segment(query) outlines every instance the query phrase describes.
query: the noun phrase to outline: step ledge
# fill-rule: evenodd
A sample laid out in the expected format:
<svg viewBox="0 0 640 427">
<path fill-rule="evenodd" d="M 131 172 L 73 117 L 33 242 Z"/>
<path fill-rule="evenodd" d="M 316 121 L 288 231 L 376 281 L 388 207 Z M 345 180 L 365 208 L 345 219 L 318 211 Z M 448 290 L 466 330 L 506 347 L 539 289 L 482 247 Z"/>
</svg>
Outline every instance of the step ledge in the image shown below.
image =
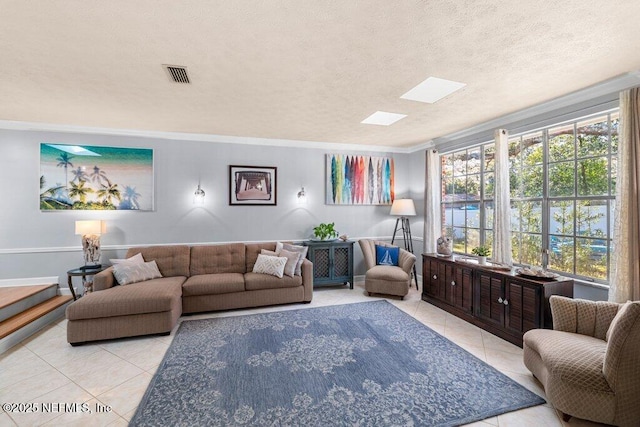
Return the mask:
<svg viewBox="0 0 640 427">
<path fill-rule="evenodd" d="M 33 335 L 45 327 L 62 318 L 64 318 L 66 307 L 71 301 L 58 307 L 13 333 L 1 339 L 0 340 L 0 355 Z"/>
<path fill-rule="evenodd" d="M 0 323 L 0 339 L 1 339 L 11 334 L 42 317 L 61 306 L 62 306 L 72 301 L 72 298 L 68 296 L 56 296 L 46 301 L 32 307 L 5 320 Z"/>
</svg>

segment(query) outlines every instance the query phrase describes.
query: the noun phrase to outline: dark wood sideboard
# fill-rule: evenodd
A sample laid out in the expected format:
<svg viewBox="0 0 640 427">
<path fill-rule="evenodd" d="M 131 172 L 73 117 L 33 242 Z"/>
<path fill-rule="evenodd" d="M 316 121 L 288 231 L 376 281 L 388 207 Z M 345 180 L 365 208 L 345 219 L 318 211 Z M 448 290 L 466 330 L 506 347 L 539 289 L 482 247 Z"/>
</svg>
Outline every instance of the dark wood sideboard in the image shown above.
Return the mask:
<svg viewBox="0 0 640 427">
<path fill-rule="evenodd" d="M 550 281 L 534 280 L 517 275 L 514 271 L 503 271 L 465 262 L 457 262 L 452 258 L 439 257 L 435 254 L 423 254 L 423 286 L 422 299 L 491 333 L 522 347 L 522 336 L 528 330 L 538 328 L 553 328 L 549 301 L 550 295 L 558 295 L 573 297 L 573 279 L 561 277 Z"/>
</svg>

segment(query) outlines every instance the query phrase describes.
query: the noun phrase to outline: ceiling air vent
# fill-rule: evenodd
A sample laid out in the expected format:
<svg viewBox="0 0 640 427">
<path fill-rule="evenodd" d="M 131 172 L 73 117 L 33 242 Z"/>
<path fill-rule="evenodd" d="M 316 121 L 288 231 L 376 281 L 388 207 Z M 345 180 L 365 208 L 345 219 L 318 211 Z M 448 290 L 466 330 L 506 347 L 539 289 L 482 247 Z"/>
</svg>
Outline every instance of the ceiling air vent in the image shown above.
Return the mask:
<svg viewBox="0 0 640 427">
<path fill-rule="evenodd" d="M 190 80 L 187 73 L 187 68 L 183 66 L 163 65 L 167 72 L 171 81 L 176 83 L 180 83 L 189 84 Z"/>
</svg>

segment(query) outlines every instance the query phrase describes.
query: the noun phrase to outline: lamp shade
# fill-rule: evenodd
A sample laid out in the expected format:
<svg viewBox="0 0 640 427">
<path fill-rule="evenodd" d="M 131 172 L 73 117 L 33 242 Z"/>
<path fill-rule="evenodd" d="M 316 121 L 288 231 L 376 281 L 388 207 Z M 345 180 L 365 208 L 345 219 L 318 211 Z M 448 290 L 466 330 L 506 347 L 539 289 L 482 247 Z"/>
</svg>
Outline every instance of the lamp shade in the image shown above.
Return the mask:
<svg viewBox="0 0 640 427">
<path fill-rule="evenodd" d="M 412 199 L 396 199 L 393 203 L 391 209 L 390 215 L 397 216 L 416 216 L 416 212 L 414 203 Z"/>
<path fill-rule="evenodd" d="M 75 235 L 98 235 L 102 234 L 106 232 L 106 227 L 102 220 L 84 220 L 80 221 L 75 221 Z"/>
</svg>

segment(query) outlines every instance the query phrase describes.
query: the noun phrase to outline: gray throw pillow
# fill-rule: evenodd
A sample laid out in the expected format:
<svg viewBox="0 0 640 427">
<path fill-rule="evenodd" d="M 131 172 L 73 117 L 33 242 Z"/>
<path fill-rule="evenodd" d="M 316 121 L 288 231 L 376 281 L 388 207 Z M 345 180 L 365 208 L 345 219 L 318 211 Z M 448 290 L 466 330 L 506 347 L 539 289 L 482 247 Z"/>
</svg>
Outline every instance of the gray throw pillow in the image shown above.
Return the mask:
<svg viewBox="0 0 640 427">
<path fill-rule="evenodd" d="M 291 252 L 295 252 L 300 254 L 298 261 L 296 265 L 295 271 L 294 275 L 301 276 L 301 266 L 303 262 L 306 257 L 308 250 L 308 246 L 303 246 L 293 245 L 285 243 L 282 249 Z"/>
</svg>

